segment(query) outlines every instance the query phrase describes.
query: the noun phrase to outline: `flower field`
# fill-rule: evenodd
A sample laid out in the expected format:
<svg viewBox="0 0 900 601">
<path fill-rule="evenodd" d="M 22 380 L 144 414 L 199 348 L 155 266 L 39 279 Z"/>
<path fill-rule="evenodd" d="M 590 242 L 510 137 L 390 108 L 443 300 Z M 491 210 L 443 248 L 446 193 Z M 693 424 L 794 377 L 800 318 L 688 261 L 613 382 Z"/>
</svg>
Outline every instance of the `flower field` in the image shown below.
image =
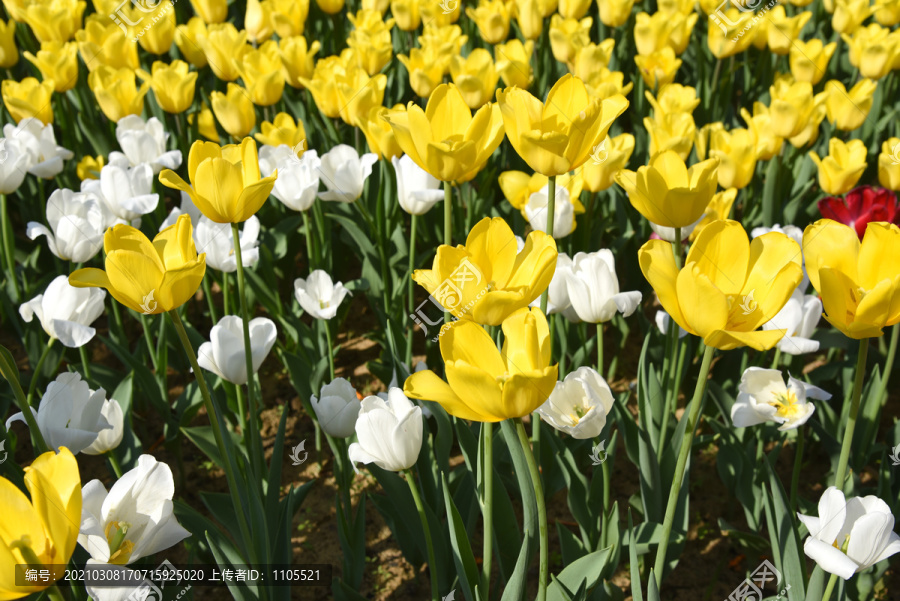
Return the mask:
<svg viewBox="0 0 900 601">
<path fill-rule="evenodd" d="M 585 601 L 854 601 L 899 599 L 900 423 L 895 367 L 900 326 L 900 0 L 236 0 L 3 0 L 0 38 L 0 412 L 0 598 L 120 601 L 196 599 L 278 600 Z"/>
</svg>

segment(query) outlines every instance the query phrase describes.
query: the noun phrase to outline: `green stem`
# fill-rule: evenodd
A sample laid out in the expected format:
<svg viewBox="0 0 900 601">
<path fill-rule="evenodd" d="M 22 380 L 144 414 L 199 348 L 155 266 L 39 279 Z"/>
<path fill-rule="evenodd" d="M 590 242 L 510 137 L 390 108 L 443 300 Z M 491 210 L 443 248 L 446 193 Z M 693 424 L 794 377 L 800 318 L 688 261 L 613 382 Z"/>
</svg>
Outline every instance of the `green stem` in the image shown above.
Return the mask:
<svg viewBox="0 0 900 601">
<path fill-rule="evenodd" d="M 121 478 L 123 474 L 123 471 L 120 463 L 113 450 L 109 450 L 111 451 L 107 451 L 106 455 L 109 460 L 115 474 L 117 478 Z"/>
<path fill-rule="evenodd" d="M 113 317 L 113 321 L 115 325 L 118 336 L 116 341 L 121 344 L 127 344 L 124 329 L 124 327 L 119 308 L 118 302 L 114 300 L 112 296 L 108 295 L 111 306 L 111 310 Z"/>
<path fill-rule="evenodd" d="M 226 271 L 221 273 L 222 279 L 223 303 L 223 311 L 224 315 L 229 315 L 232 313 L 231 309 L 230 290 L 230 280 L 229 275 Z"/>
<path fill-rule="evenodd" d="M 673 244 L 673 249 L 676 266 L 679 270 L 682 265 L 682 228 L 678 227 L 679 228 L 675 228 L 675 240 Z"/>
<path fill-rule="evenodd" d="M 892 333 L 889 347 L 884 369 L 882 373 L 881 381 L 878 395 L 876 397 L 879 403 L 884 403 L 886 399 L 888 382 L 893 369 L 898 343 L 898 338 L 900 338 L 900 322 L 892 327 Z"/>
<path fill-rule="evenodd" d="M 207 302 L 210 314 L 210 318 L 213 324 L 216 324 L 218 321 L 217 315 L 211 289 L 211 286 L 208 279 L 204 278 L 202 282 L 202 286 Z"/>
<path fill-rule="evenodd" d="M 438 601 L 439 597 L 438 588 L 438 581 L 436 573 L 437 567 L 431 535 L 429 526 L 423 503 L 416 484 L 414 474 L 411 469 L 406 469 L 404 472 L 420 518 L 424 533 L 428 556 L 432 597 L 432 601 Z"/>
<path fill-rule="evenodd" d="M 23 390 L 18 379 L 18 375 L 14 365 L 9 365 L 4 361 L 2 356 L 0 356 L 0 373 L 9 383 L 13 391 L 16 404 L 22 413 L 28 427 L 32 439 L 33 445 L 39 454 L 46 452 L 50 450 L 36 422 L 35 416 L 31 409 Z M 0 348 L 9 353 L 9 351 L 0 344 Z"/>
<path fill-rule="evenodd" d="M 238 424 L 241 430 L 242 435 L 246 440 L 248 436 L 248 431 L 246 413 L 246 404 L 241 386 L 235 384 L 234 387 L 236 395 L 238 419 Z"/>
<path fill-rule="evenodd" d="M 778 347 L 776 349 L 770 369 L 779 369 L 779 366 L 781 358 L 781 351 Z"/>
<path fill-rule="evenodd" d="M 8 276 L 13 285 L 14 299 L 17 303 L 21 297 L 15 271 L 15 241 L 8 212 L 7 194 L 0 194 L 0 220 L 2 220 L 2 224 L 0 224 L 0 235 L 2 235 L 2 251 L 8 273 Z"/>
<path fill-rule="evenodd" d="M 604 362 L 603 337 L 603 323 L 597 323 L 596 325 L 597 337 L 597 372 L 603 377 L 605 377 L 603 368 Z"/>
<path fill-rule="evenodd" d="M 220 412 L 216 403 L 210 394 L 204 374 L 200 366 L 180 316 L 178 315 L 177 310 L 173 309 L 168 312 L 193 370 L 200 389 L 206 411 L 210 420 L 218 452 L 222 461 L 234 510 L 242 536 L 243 542 L 252 552 L 251 537 L 246 520 L 247 515 L 241 502 L 238 486 L 238 482 L 233 470 L 232 458 L 228 453 L 225 445 L 220 418 Z"/>
<path fill-rule="evenodd" d="M 55 584 L 45 589 L 48 597 L 54 601 L 65 601 L 65 597 L 61 591 L 56 584 Z"/>
<path fill-rule="evenodd" d="M 140 312 L 139 317 L 144 333 L 144 338 L 150 358 L 152 364 L 155 372 L 159 377 L 160 369 L 157 360 L 156 354 L 154 350 L 152 341 L 153 337 L 151 336 L 146 314 Z"/>
<path fill-rule="evenodd" d="M 415 248 L 417 229 L 418 215 L 411 215 L 411 222 L 408 263 L 408 312 L 409 316 L 414 315 L 414 287 L 413 274 L 415 266 Z M 412 371 L 413 333 L 413 322 L 408 320 L 408 337 L 406 351 L 406 362 Z"/>
<path fill-rule="evenodd" d="M 715 351 L 714 347 L 706 346 L 694 394 L 691 402 L 689 415 L 685 430 L 667 503 L 663 526 L 662 536 L 655 563 L 655 572 L 658 586 L 661 586 L 663 572 L 666 564 L 666 553 L 672 529 L 680 491 L 682 487 L 686 464 L 689 458 L 702 403 L 702 399 L 705 391 L 711 362 Z"/>
<path fill-rule="evenodd" d="M 843 436 L 841 452 L 838 466 L 835 476 L 834 484 L 839 490 L 843 490 L 843 483 L 845 478 L 853 436 L 860 405 L 860 400 L 864 377 L 869 343 L 868 338 L 862 338 L 860 342 L 849 416 Z"/>
<path fill-rule="evenodd" d="M 86 349 L 83 344 L 79 349 L 79 354 L 83 369 L 84 373 L 85 380 L 91 379 L 90 363 L 87 354 Z"/>
<path fill-rule="evenodd" d="M 452 245 L 452 184 L 448 181 L 444 181 L 444 245 Z"/>
<path fill-rule="evenodd" d="M 33 372 L 28 391 L 26 401 L 26 405 L 30 407 L 32 400 L 43 365 L 56 339 L 51 337 L 48 341 Z"/>
<path fill-rule="evenodd" d="M 320 320 L 325 331 L 327 344 L 327 353 L 329 361 L 330 382 L 335 379 L 334 354 L 334 348 L 330 324 L 330 320 Z"/>
<path fill-rule="evenodd" d="M 805 436 L 805 432 L 802 426 L 797 431 L 798 437 L 795 452 L 795 457 L 791 481 L 790 498 L 790 504 L 792 516 L 796 512 L 800 471 L 802 462 L 802 457 L 804 449 Z"/>
<path fill-rule="evenodd" d="M 548 177 L 548 202 L 547 209 L 548 213 L 547 220 L 547 232 L 551 239 L 553 235 L 555 211 L 556 179 L 556 175 Z M 549 287 L 541 296 L 540 305 L 541 311 L 546 315 L 549 292 Z"/>
<path fill-rule="evenodd" d="M 831 597 L 834 587 L 837 581 L 838 576 L 836 574 L 832 574 L 829 580 L 822 598 L 822 601 L 829 601 Z"/>
<path fill-rule="evenodd" d="M 539 582 L 537 601 L 545 601 L 549 572 L 549 545 L 546 509 L 543 488 L 535 459 L 521 418 L 516 418 L 515 422 L 518 436 L 525 455 L 533 485 L 538 512 L 540 545 Z"/>
<path fill-rule="evenodd" d="M 315 269 L 313 255 L 313 243 L 312 238 L 314 234 L 311 228 L 308 216 L 306 211 L 302 211 L 301 214 L 305 232 L 305 239 L 307 258 L 310 273 Z"/>
<path fill-rule="evenodd" d="M 482 597 L 484 601 L 488 601 L 490 594 L 490 588 L 492 561 L 493 533 L 493 518 L 492 514 L 493 504 L 493 424 L 488 422 L 482 423 L 484 448 L 483 461 L 483 484 L 484 484 L 482 509 L 483 513 L 483 544 Z"/>
</svg>

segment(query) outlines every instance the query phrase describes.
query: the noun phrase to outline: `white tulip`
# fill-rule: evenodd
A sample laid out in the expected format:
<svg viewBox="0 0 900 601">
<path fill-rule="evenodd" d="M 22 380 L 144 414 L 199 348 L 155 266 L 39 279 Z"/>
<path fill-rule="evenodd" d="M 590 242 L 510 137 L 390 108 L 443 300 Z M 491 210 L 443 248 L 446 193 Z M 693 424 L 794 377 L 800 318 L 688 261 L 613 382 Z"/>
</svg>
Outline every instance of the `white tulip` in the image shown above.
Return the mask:
<svg viewBox="0 0 900 601">
<path fill-rule="evenodd" d="M 91 340 L 97 332 L 91 325 L 103 312 L 106 291 L 100 288 L 75 288 L 68 283 L 68 276 L 60 275 L 51 282 L 43 294 L 38 295 L 20 306 L 19 312 L 23 320 L 29 324 L 36 315 L 45 332 L 52 338 L 57 339 L 67 348 L 79 348 Z"/>
<path fill-rule="evenodd" d="M 552 235 L 554 239 L 562 238 L 572 233 L 574 226 L 574 206 L 570 199 L 568 189 L 558 185 L 555 192 L 554 223 Z M 533 229 L 547 233 L 548 217 L 549 184 L 537 192 L 532 193 L 524 208 L 526 218 Z"/>
<path fill-rule="evenodd" d="M 283 144 L 277 146 L 265 145 L 259 146 L 258 156 L 258 160 L 262 177 L 270 177 L 278 168 L 279 176 L 281 171 L 278 164 L 284 160 L 289 159 L 292 155 L 296 160 L 297 156 L 290 146 Z"/>
<path fill-rule="evenodd" d="M 236 385 L 244 385 L 248 382 L 243 333 L 243 321 L 241 317 L 228 315 L 221 318 L 217 324 L 210 331 L 210 342 L 205 342 L 199 347 L 198 362 L 201 367 Z M 250 320 L 249 329 L 253 372 L 256 374 L 275 342 L 277 331 L 274 322 L 266 318 L 261 317 Z"/>
<path fill-rule="evenodd" d="M 106 165 L 101 170 L 99 180 L 83 180 L 81 191 L 89 191 L 97 194 L 112 216 L 113 221 L 107 224 L 111 226 L 119 223 L 130 222 L 156 209 L 159 199 L 159 195 L 152 192 L 154 174 L 149 164 L 144 163 L 134 167 L 124 167 L 117 165 Z"/>
<path fill-rule="evenodd" d="M 61 446 L 65 446 L 75 455 L 90 447 L 96 440 L 100 431 L 112 427 L 102 413 L 106 393 L 103 388 L 93 392 L 78 373 L 67 373 L 59 375 L 54 381 L 49 384 L 40 402 L 38 410 L 30 409 L 35 416 L 38 428 L 47 444 L 58 453 Z M 6 429 L 15 421 L 25 421 L 23 413 L 19 412 L 10 417 L 6 423 Z"/>
<path fill-rule="evenodd" d="M 234 251 L 234 242 L 231 224 L 226 223 L 222 224 L 214 222 L 206 217 L 201 215 L 193 234 L 198 253 L 206 253 L 206 261 L 207 265 L 219 271 L 230 273 L 237 271 L 237 257 Z M 259 219 L 254 215 L 244 222 L 239 235 L 242 263 L 244 267 L 251 267 L 257 263 L 259 258 L 258 239 L 260 228 Z"/>
<path fill-rule="evenodd" d="M 377 154 L 369 153 L 360 156 L 354 148 L 348 145 L 340 144 L 333 148 L 322 157 L 319 169 L 321 180 L 329 191 L 319 193 L 319 198 L 325 201 L 335 201 L 349 203 L 356 201 L 362 194 L 365 181 L 371 173 L 372 167 L 377 161 Z"/>
<path fill-rule="evenodd" d="M 803 249 L 803 230 L 797 226 L 791 225 L 780 226 L 779 224 L 775 224 L 772 228 L 762 227 L 756 227 L 751 232 L 751 237 L 756 238 L 770 232 L 776 232 L 785 234 L 795 241 Z M 805 293 L 808 289 L 810 282 L 805 267 L 805 257 L 801 255 L 801 263 L 803 270 L 803 278 L 797 288 L 801 293 Z"/>
<path fill-rule="evenodd" d="M 1 138 L 0 143 L 0 194 L 10 194 L 16 191 L 21 185 L 28 170 L 30 158 L 23 144 L 13 139 Z"/>
<path fill-rule="evenodd" d="M 173 511 L 174 482 L 171 470 L 167 464 L 158 461 L 151 455 L 141 455 L 135 468 L 126 473 L 107 491 L 101 481 L 96 479 L 89 482 L 82 489 L 82 515 L 78 542 L 96 562 L 125 565 L 173 546 L 191 534 L 178 523 Z"/>
<path fill-rule="evenodd" d="M 843 493 L 832 485 L 821 496 L 818 505 L 818 517 L 798 514 L 799 518 L 809 531 L 809 536 L 804 543 L 804 553 L 816 562 L 824 571 L 848 580 L 856 573 L 884 560 L 900 551 L 900 537 L 893 531 L 895 520 L 890 508 L 883 500 L 873 495 L 846 499 Z"/>
<path fill-rule="evenodd" d="M 655 322 L 659 331 L 664 335 L 668 335 L 668 330 L 671 319 L 668 313 L 662 310 L 658 310 L 655 315 Z M 687 335 L 687 331 L 676 325 L 679 331 L 677 337 L 682 338 Z"/>
<path fill-rule="evenodd" d="M 821 300 L 815 295 L 804 295 L 798 287 L 784 306 L 771 320 L 763 325 L 763 330 L 787 330 L 784 336 L 777 344 L 777 348 L 782 352 L 793 355 L 815 352 L 819 349 L 819 341 L 810 339 L 822 315 L 823 309 Z"/>
<path fill-rule="evenodd" d="M 292 152 L 277 163 L 277 178 L 271 194 L 292 210 L 301 212 L 309 209 L 313 204 L 318 193 L 320 180 L 319 170 L 321 162 L 315 150 L 307 150 L 299 160 Z M 289 146 L 283 145 L 278 148 L 287 148 L 290 152 Z"/>
<path fill-rule="evenodd" d="M 87 455 L 100 455 L 108 452 L 118 447 L 122 441 L 124 433 L 124 415 L 121 407 L 115 399 L 104 400 L 100 415 L 107 420 L 111 427 L 100 431 L 95 441 L 88 447 L 82 451 Z"/>
<path fill-rule="evenodd" d="M 571 258 L 565 252 L 559 252 L 557 259 L 557 266 L 548 289 L 547 315 L 561 313 L 569 322 L 580 324 L 581 320 L 571 304 L 567 283 L 567 274 L 571 274 L 573 263 Z M 529 305 L 533 307 L 540 307 L 540 296 Z"/>
<path fill-rule="evenodd" d="M 109 154 L 110 164 L 119 163 L 124 158 L 129 166 L 137 166 L 143 164 L 147 164 L 151 167 L 153 175 L 157 175 L 163 168 L 175 170 L 182 164 L 182 154 L 180 150 L 166 151 L 166 145 L 169 135 L 165 130 L 162 123 L 154 117 L 145 122 L 139 115 L 129 115 L 119 120 L 116 129 L 116 137 L 124 153 L 114 151 Z"/>
<path fill-rule="evenodd" d="M 749 367 L 743 374 L 739 388 L 739 393 L 730 413 L 735 427 L 748 427 L 770 421 L 781 424 L 778 430 L 783 431 L 797 428 L 806 422 L 815 411 L 815 405 L 808 402 L 806 398 L 827 401 L 832 396 L 825 391 L 789 376 L 786 385 L 780 370 Z"/>
<path fill-rule="evenodd" d="M 349 292 L 340 281 L 335 284 L 330 276 L 322 270 L 315 270 L 306 279 L 298 278 L 294 281 L 295 297 L 305 312 L 318 319 L 331 319 L 335 316 L 339 306 Z"/>
<path fill-rule="evenodd" d="M 595 369 L 584 366 L 568 374 L 562 382 L 557 382 L 549 398 L 537 410 L 541 418 L 556 429 L 566 433 L 577 439 L 589 439 L 599 436 L 606 424 L 606 417 L 614 405 L 614 400 L 611 390 L 603 377 Z"/>
<path fill-rule="evenodd" d="M 324 385 L 321 389 L 319 399 L 314 394 L 310 400 L 321 428 L 328 434 L 335 437 L 346 438 L 353 435 L 361 406 L 356 391 L 346 379 L 338 377 L 328 384 Z"/>
<path fill-rule="evenodd" d="M 188 194 L 181 190 L 181 201 L 179 207 L 173 207 L 169 214 L 159 227 L 159 232 L 175 224 L 179 216 L 186 213 L 190 216 L 196 240 L 196 228 L 202 213 L 196 206 Z"/>
<path fill-rule="evenodd" d="M 74 155 L 71 151 L 56 144 L 55 136 L 52 125 L 45 125 L 39 120 L 35 118 L 25 118 L 16 126 L 7 123 L 3 129 L 5 138 L 17 141 L 28 156 L 27 172 L 44 179 L 51 179 L 57 176 L 63 169 L 64 165 L 63 161 L 71 159 Z"/>
<path fill-rule="evenodd" d="M 566 282 L 570 302 L 581 320 L 590 323 L 601 323 L 609 321 L 617 311 L 628 317 L 635 311 L 642 298 L 641 292 L 620 292 L 612 252 L 606 249 L 602 249 L 593 253 L 577 253 L 573 259 L 571 269 L 566 272 Z"/>
<path fill-rule="evenodd" d="M 401 471 L 414 466 L 421 449 L 423 430 L 422 410 L 408 399 L 398 387 L 389 390 L 387 401 L 374 395 L 363 399 L 355 430 L 359 442 L 351 444 L 348 450 L 349 458 L 353 463 L 355 470 L 357 461 L 365 464 L 374 463 L 380 468 L 391 471 Z"/>
<path fill-rule="evenodd" d="M 41 236 L 46 236 L 49 250 L 58 258 L 76 263 L 83 263 L 94 257 L 103 245 L 103 238 L 109 219 L 109 213 L 97 195 L 89 192 L 74 192 L 68 189 L 57 189 L 50 196 L 47 202 L 46 213 L 49 227 L 37 222 L 28 222 L 26 226 L 26 234 L 32 241 Z"/>
<path fill-rule="evenodd" d="M 398 201 L 402 209 L 412 215 L 422 215 L 426 213 L 438 202 L 444 200 L 444 193 L 441 187 L 441 182 L 417 165 L 408 155 L 404 154 L 400 158 L 394 156 L 391 160 L 396 173 Z"/>
</svg>

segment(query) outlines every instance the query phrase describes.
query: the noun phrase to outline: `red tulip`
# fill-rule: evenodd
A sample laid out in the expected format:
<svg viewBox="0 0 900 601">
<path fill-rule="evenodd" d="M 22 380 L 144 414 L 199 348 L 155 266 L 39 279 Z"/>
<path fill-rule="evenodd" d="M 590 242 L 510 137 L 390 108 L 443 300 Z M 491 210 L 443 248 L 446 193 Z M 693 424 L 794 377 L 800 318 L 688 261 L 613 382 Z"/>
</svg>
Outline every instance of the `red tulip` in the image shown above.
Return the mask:
<svg viewBox="0 0 900 601">
<path fill-rule="evenodd" d="M 868 186 L 860 186 L 847 193 L 843 199 L 836 197 L 824 198 L 818 202 L 818 207 L 822 216 L 855 228 L 860 240 L 864 236 L 867 224 L 871 222 L 879 222 L 900 223 L 900 207 L 895 193 L 887 189 Z"/>
</svg>

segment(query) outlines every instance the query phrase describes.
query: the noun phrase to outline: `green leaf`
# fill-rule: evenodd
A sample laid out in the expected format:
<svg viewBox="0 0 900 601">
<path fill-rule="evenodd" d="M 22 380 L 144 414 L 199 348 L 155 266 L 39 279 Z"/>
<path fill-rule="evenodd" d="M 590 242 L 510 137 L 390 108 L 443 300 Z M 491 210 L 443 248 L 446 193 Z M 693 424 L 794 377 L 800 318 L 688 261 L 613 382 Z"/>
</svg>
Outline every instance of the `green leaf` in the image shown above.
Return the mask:
<svg viewBox="0 0 900 601">
<path fill-rule="evenodd" d="M 637 545 L 628 545 L 629 551 L 630 574 L 632 599 L 634 601 L 643 601 L 640 576 L 640 572 L 638 560 Z M 636 540 L 636 536 L 630 508 L 628 509 L 628 531 L 626 533 L 631 540 Z"/>
<path fill-rule="evenodd" d="M 241 565 L 246 563 L 235 548 L 231 544 L 227 539 L 212 536 L 210 532 L 207 532 L 207 543 L 215 558 L 217 564 L 222 565 Z M 234 581 L 228 581 L 228 590 L 234 600 L 241 601 L 255 601 L 260 598 L 257 585 L 245 584 L 239 584 Z"/>
<path fill-rule="evenodd" d="M 442 487 L 449 524 L 450 539 L 454 561 L 463 591 L 468 599 L 475 601 L 475 589 L 479 581 L 479 574 L 473 553 L 471 549 L 469 537 L 458 511 L 451 497 L 445 474 L 442 474 Z"/>
<path fill-rule="evenodd" d="M 770 497 L 767 504 L 766 516 L 769 523 L 770 539 L 773 549 L 776 567 L 780 569 L 786 582 L 790 583 L 792 587 L 788 594 L 789 601 L 802 601 L 806 597 L 805 586 L 806 579 L 805 568 L 805 557 L 787 496 L 774 470 L 766 456 L 765 461 L 768 474 Z"/>
<path fill-rule="evenodd" d="M 582 587 L 586 590 L 590 590 L 597 584 L 611 554 L 612 546 L 589 554 L 568 565 L 554 580 L 547 588 L 547 601 L 564 601 L 567 597 L 565 590 L 576 591 Z"/>
<path fill-rule="evenodd" d="M 528 538 L 525 538 L 522 543 L 513 572 L 502 593 L 501 601 L 522 601 L 526 592 L 526 580 L 528 559 L 530 554 L 530 543 Z"/>
</svg>

